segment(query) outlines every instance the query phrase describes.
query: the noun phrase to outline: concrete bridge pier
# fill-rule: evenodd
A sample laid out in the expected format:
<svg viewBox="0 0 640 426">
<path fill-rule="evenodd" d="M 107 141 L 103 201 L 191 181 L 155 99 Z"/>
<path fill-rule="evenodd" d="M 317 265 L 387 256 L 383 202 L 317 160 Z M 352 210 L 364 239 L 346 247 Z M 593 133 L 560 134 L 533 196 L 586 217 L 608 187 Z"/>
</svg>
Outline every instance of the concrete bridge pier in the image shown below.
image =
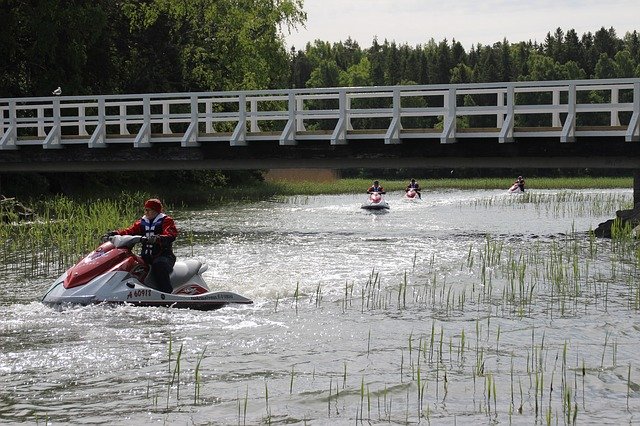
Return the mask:
<svg viewBox="0 0 640 426">
<path fill-rule="evenodd" d="M 634 173 L 633 194 L 634 211 L 635 210 L 640 210 L 640 206 L 638 205 L 640 202 L 640 170 L 635 170 Z"/>
</svg>

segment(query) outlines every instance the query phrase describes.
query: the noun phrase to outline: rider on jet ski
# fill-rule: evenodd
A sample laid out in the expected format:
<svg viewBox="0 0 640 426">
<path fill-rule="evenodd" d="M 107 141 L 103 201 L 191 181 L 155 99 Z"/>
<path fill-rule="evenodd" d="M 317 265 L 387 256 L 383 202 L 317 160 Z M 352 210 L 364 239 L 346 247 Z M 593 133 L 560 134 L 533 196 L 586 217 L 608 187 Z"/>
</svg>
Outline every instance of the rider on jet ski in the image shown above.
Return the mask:
<svg viewBox="0 0 640 426">
<path fill-rule="evenodd" d="M 141 256 L 145 262 L 151 266 L 151 274 L 159 290 L 166 293 L 172 293 L 173 289 L 170 280 L 170 274 L 176 261 L 176 257 L 172 250 L 172 244 L 178 234 L 173 218 L 163 212 L 163 207 L 161 201 L 157 199 L 149 199 L 144 204 L 144 215 L 127 228 L 109 232 L 105 236 L 122 235 L 141 235 L 146 237 L 146 243 L 143 244 Z"/>
<path fill-rule="evenodd" d="M 407 192 L 411 189 L 413 189 L 417 194 L 419 199 L 420 198 L 421 198 L 420 186 L 418 182 L 414 179 L 412 178 L 410 182 L 405 189 L 405 192 Z"/>
<path fill-rule="evenodd" d="M 523 177 L 522 176 L 518 176 L 514 183 L 515 184 L 517 184 L 521 191 L 524 192 L 525 190 L 525 181 Z"/>
<path fill-rule="evenodd" d="M 370 194 L 376 192 L 381 194 L 385 194 L 387 192 L 385 192 L 383 187 L 379 185 L 379 181 L 377 180 L 375 180 L 372 186 L 368 188 L 367 193 Z"/>
</svg>

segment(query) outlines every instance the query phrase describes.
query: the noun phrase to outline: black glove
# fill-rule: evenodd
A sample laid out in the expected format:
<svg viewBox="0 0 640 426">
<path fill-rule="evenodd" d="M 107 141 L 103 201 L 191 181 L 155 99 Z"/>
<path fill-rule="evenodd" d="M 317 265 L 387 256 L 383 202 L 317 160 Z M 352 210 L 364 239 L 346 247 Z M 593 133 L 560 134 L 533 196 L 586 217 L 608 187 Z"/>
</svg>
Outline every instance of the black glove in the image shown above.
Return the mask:
<svg viewBox="0 0 640 426">
<path fill-rule="evenodd" d="M 152 244 L 159 243 L 160 241 L 160 237 L 156 235 L 152 235 L 148 237 L 147 238 L 147 242 L 148 244 Z"/>
<path fill-rule="evenodd" d="M 101 236 L 101 240 L 104 242 L 108 241 L 109 237 L 116 235 L 118 235 L 117 231 L 108 231 L 108 232 Z"/>
</svg>

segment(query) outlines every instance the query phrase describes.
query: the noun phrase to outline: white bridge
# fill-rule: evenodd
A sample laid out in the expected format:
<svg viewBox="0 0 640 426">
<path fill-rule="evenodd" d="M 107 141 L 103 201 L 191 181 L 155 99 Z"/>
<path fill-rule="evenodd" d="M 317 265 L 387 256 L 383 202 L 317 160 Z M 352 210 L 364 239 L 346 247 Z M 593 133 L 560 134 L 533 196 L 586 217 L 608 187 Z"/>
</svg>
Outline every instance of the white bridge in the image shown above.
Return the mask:
<svg viewBox="0 0 640 426">
<path fill-rule="evenodd" d="M 622 138 L 627 142 L 640 141 L 640 78 L 630 79 L 519 82 L 498 83 L 307 89 L 124 95 L 61 96 L 0 99 L 0 151 L 18 150 L 26 146 L 38 146 L 44 149 L 58 149 L 70 145 L 83 145 L 87 148 L 102 148 L 119 143 L 139 149 L 166 144 L 187 148 L 221 142 L 229 146 L 244 146 L 254 141 L 277 141 L 280 146 L 302 145 L 308 140 L 327 141 L 331 145 L 343 145 L 355 140 L 380 140 L 387 144 L 399 144 L 410 139 L 438 139 L 444 145 L 464 138 L 491 139 L 500 143 L 509 143 L 525 138 L 555 138 L 561 143 L 574 142 L 581 137 Z M 482 119 L 482 126 L 473 127 L 474 120 Z"/>
</svg>

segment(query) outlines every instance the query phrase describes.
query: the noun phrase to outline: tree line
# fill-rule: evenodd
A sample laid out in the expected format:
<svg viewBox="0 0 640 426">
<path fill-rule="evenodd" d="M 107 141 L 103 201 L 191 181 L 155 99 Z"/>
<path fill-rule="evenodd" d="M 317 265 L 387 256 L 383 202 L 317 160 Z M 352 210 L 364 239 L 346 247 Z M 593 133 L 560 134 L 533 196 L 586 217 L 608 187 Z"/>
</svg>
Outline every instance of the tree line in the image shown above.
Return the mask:
<svg viewBox="0 0 640 426">
<path fill-rule="evenodd" d="M 284 46 L 282 32 L 303 22 L 306 16 L 302 8 L 302 0 L 195 0 L 189 1 L 161 0 L 0 0 L 0 97 L 47 96 L 60 85 L 64 95 L 199 91 L 215 90 L 254 89 L 287 85 L 289 64 L 288 53 Z"/>
<path fill-rule="evenodd" d="M 286 47 L 284 34 L 305 23 L 303 0 L 196 0 L 192 1 L 160 0 L 78 0 L 63 2 L 52 0 L 0 0 L 0 97 L 45 96 L 60 85 L 65 95 L 233 90 L 411 84 L 427 84 L 630 77 L 640 77 L 640 36 L 636 30 L 619 36 L 613 27 L 579 35 L 574 29 L 550 31 L 542 42 L 501 40 L 491 45 L 474 44 L 468 51 L 456 40 L 429 41 L 415 46 L 374 39 L 370 47 L 362 47 L 351 39 L 336 43 L 317 40 L 300 49 Z"/>
<path fill-rule="evenodd" d="M 614 28 L 607 29 L 603 27 L 594 33 L 588 32 L 579 36 L 575 30 L 569 29 L 566 33 L 560 28 L 548 33 L 543 42 L 523 41 L 512 43 L 505 39 L 490 46 L 478 44 L 472 46 L 468 52 L 455 38 L 452 42 L 430 40 L 424 44 L 412 46 L 374 39 L 371 46 L 363 49 L 352 39 L 333 44 L 318 40 L 305 46 L 304 50 L 291 49 L 291 72 L 290 87 L 321 87 L 420 84 L 474 83 L 495 82 L 640 77 L 640 36 L 637 31 L 627 33 L 622 37 L 618 36 Z"/>
</svg>

